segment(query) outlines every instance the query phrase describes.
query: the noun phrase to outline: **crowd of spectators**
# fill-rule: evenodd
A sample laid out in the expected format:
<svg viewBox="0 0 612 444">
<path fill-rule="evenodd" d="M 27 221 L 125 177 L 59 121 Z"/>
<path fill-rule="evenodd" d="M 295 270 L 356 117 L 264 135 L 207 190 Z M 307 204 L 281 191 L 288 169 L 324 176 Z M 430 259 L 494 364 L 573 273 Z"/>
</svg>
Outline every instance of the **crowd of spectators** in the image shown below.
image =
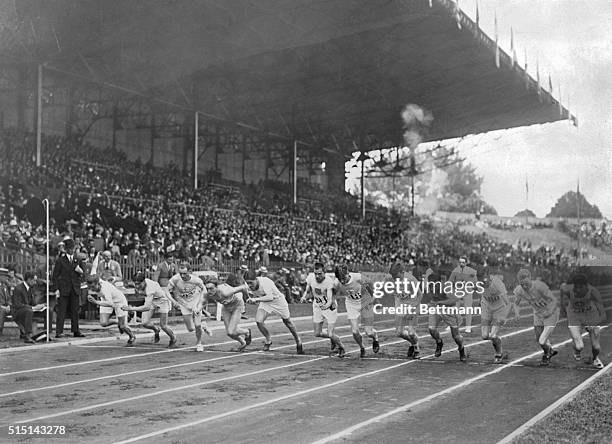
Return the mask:
<svg viewBox="0 0 612 444">
<path fill-rule="evenodd" d="M 300 201 L 297 207 L 291 206 L 291 195 L 286 193 L 281 185 L 268 182 L 246 189 L 235 186 L 208 185 L 194 191 L 188 175 L 176 174 L 177 167 L 156 168 L 139 162 L 129 162 L 121 151 L 100 149 L 56 136 L 48 136 L 43 139 L 43 167 L 34 166 L 34 136 L 13 131 L 5 131 L 0 139 L 0 159 L 5 167 L 0 178 L 1 247 L 16 251 L 34 261 L 44 247 L 44 230 L 28 222 L 24 214 L 25 203 L 33 196 L 50 197 L 54 254 L 60 241 L 67 236 L 75 239 L 78 250 L 92 259 L 100 251 L 109 250 L 114 258 L 129 266 L 139 267 L 158 260 L 160 251 L 169 251 L 181 260 L 191 260 L 212 267 L 216 262 L 229 260 L 258 262 L 267 265 L 274 261 L 309 263 L 319 260 L 325 263 L 341 261 L 374 266 L 386 264 L 398 257 L 437 265 L 448 264 L 461 255 L 470 255 L 473 263 L 483 264 L 491 256 L 503 264 L 534 264 L 553 267 L 572 262 L 571 253 L 552 247 L 533 249 L 529 246 L 498 243 L 484 235 L 469 234 L 457 229 L 458 223 L 435 223 L 425 218 L 409 218 L 385 211 L 369 211 L 366 220 L 360 220 L 358 208 L 353 198 L 347 195 L 327 196 L 321 190 Z"/>
<path fill-rule="evenodd" d="M 612 251 L 612 226 L 610 226 L 604 221 L 598 223 L 591 221 L 585 221 L 579 224 L 563 221 L 562 223 L 556 224 L 559 230 L 567 234 L 574 239 L 580 239 L 585 241 L 597 248 L 603 249 L 608 251 Z"/>
</svg>

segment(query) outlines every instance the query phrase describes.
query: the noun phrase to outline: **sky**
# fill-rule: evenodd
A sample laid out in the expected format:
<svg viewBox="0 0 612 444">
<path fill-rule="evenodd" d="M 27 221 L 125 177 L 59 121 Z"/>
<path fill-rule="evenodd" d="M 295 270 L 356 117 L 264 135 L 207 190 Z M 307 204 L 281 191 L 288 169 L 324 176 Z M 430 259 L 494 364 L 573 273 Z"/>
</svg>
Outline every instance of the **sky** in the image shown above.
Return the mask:
<svg viewBox="0 0 612 444">
<path fill-rule="evenodd" d="M 562 104 L 578 117 L 579 124 L 577 129 L 567 121 L 493 132 L 464 140 L 458 147 L 459 151 L 484 179 L 482 187 L 483 198 L 503 216 L 512 216 L 526 206 L 525 181 L 529 184 L 527 206 L 539 217 L 544 217 L 562 194 L 576 188 L 579 181 L 581 192 L 589 202 L 597 205 L 605 217 L 612 218 L 612 0 L 479 0 L 480 27 L 489 35 L 494 37 L 494 20 L 497 13 L 500 46 L 509 54 L 511 26 L 514 32 L 514 39 L 519 65 L 524 66 L 526 52 L 529 73 L 534 77 L 537 60 L 542 84 L 548 87 L 549 72 L 553 83 L 553 94 L 558 100 L 560 87 Z M 476 0 L 461 0 L 459 4 L 462 10 L 470 16 L 475 18 Z"/>
</svg>

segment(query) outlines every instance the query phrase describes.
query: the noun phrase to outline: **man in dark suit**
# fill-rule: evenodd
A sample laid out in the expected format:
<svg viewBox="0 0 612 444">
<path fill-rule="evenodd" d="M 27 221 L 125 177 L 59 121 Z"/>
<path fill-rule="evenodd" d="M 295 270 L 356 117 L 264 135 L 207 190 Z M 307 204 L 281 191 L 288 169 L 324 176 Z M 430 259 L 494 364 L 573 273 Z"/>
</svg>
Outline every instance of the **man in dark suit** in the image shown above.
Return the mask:
<svg viewBox="0 0 612 444">
<path fill-rule="evenodd" d="M 75 337 L 84 337 L 79 328 L 79 310 L 81 287 L 81 282 L 84 271 L 84 264 L 82 260 L 74 254 L 75 243 L 71 238 L 64 241 L 66 253 L 62 254 L 56 261 L 52 276 L 53 281 L 60 294 L 57 306 L 56 333 L 56 338 L 60 338 L 64 336 L 63 331 L 65 318 L 69 307 L 71 312 L 71 331 Z"/>
<path fill-rule="evenodd" d="M 24 328 L 24 342 L 31 343 L 35 342 L 32 337 L 33 329 L 33 315 L 34 311 L 40 311 L 44 306 L 44 304 L 35 305 L 34 300 L 33 287 L 36 282 L 36 277 L 33 272 L 29 271 L 24 274 L 24 281 L 16 286 L 12 296 L 11 313 L 16 323 Z"/>
</svg>

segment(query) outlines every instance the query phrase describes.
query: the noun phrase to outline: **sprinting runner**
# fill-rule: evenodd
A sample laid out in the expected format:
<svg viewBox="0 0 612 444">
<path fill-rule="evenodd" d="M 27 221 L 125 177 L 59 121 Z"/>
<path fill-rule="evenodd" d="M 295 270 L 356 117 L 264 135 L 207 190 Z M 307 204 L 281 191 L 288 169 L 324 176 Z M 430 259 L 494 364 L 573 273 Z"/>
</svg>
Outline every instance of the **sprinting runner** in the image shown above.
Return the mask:
<svg viewBox="0 0 612 444">
<path fill-rule="evenodd" d="M 335 334 L 334 330 L 338 315 L 337 304 L 333 296 L 334 283 L 333 279 L 325 275 L 325 268 L 323 263 L 318 262 L 314 264 L 314 274 L 309 274 L 306 278 L 306 289 L 300 302 L 305 302 L 309 294 L 312 294 L 313 304 L 313 329 L 316 337 L 329 338 L 332 344 L 332 351 L 338 348 L 338 357 L 345 357 L 345 349 L 339 337 Z M 323 325 L 325 319 L 327 322 L 327 332 L 323 333 Z"/>
<path fill-rule="evenodd" d="M 270 314 L 278 314 L 294 338 L 298 354 L 304 354 L 303 345 L 296 328 L 291 319 L 288 304 L 284 295 L 278 289 L 274 283 L 270 278 L 263 276 L 257 276 L 255 270 L 248 270 L 245 274 L 244 278 L 249 288 L 253 295 L 248 298 L 247 302 L 252 303 L 259 303 L 256 315 L 256 322 L 259 329 L 265 338 L 263 351 L 269 351 L 272 342 L 269 331 L 265 325 L 265 321 Z"/>
<path fill-rule="evenodd" d="M 170 338 L 168 348 L 172 348 L 176 347 L 177 338 L 173 331 L 168 325 L 168 314 L 171 308 L 171 303 L 167 296 L 166 291 L 161 287 L 159 283 L 145 277 L 144 272 L 138 272 L 134 278 L 135 287 L 138 294 L 145 295 L 145 300 L 142 306 L 136 307 L 127 305 L 122 309 L 128 312 L 132 311 L 137 312 L 142 312 L 142 319 L 143 327 L 154 331 L 154 343 L 159 343 L 160 339 L 160 329 L 164 331 Z M 159 318 L 160 326 L 158 327 L 151 322 L 156 310 L 159 314 Z"/>
<path fill-rule="evenodd" d="M 360 347 L 360 356 L 365 357 L 366 353 L 363 344 L 362 335 L 359 326 L 359 321 L 360 317 L 365 329 L 366 335 L 372 338 L 372 348 L 375 354 L 380 350 L 377 331 L 373 327 L 373 307 L 374 301 L 371 283 L 364 279 L 360 273 L 350 273 L 347 264 L 338 264 L 335 269 L 337 296 L 344 296 L 348 319 L 352 330 L 352 334 L 354 339 Z"/>
<path fill-rule="evenodd" d="M 553 331 L 559 319 L 559 315 L 560 311 L 559 302 L 545 283 L 541 281 L 531 279 L 531 273 L 526 269 L 520 269 L 517 275 L 518 285 L 513 292 L 516 297 L 514 304 L 515 308 L 515 314 L 519 312 L 518 307 L 523 299 L 532 307 L 534 316 L 534 328 L 536 339 L 544 352 L 541 363 L 542 367 L 550 364 L 550 359 L 559 353 L 553 349 L 549 338 Z"/>
<path fill-rule="evenodd" d="M 436 313 L 429 313 L 428 324 L 429 333 L 436 342 L 435 357 L 440 357 L 443 349 L 443 343 L 438 328 L 440 322 L 444 322 L 450 329 L 451 334 L 458 348 L 460 361 L 465 362 L 467 359 L 463 342 L 463 338 L 460 332 L 459 328 L 462 322 L 462 318 L 459 314 L 445 313 L 445 311 L 450 311 L 454 308 L 458 308 L 457 303 L 458 298 L 453 294 L 445 294 L 443 291 L 444 284 L 441 280 L 441 276 L 435 272 L 428 275 L 427 287 L 427 291 L 431 299 L 430 306 L 436 308 Z"/>
<path fill-rule="evenodd" d="M 180 308 L 186 328 L 192 333 L 195 329 L 196 341 L 196 351 L 200 352 L 203 351 L 202 338 L 202 330 L 209 335 L 212 335 L 205 322 L 202 321 L 202 310 L 204 297 L 206 290 L 201 279 L 190 273 L 190 268 L 188 263 L 182 263 L 178 269 L 178 273 L 171 278 L 168 285 L 168 297 L 172 303 Z"/>
<path fill-rule="evenodd" d="M 472 282 L 475 286 L 477 279 L 477 274 L 476 270 L 468 266 L 467 265 L 467 258 L 463 256 L 459 258 L 459 264 L 451 273 L 449 281 L 453 283 L 453 288 L 457 287 L 457 283 L 463 283 Z M 463 290 L 464 295 L 462 297 L 458 297 L 458 306 L 469 307 L 473 307 L 473 291 L 467 291 Z M 472 333 L 472 314 L 468 311 L 466 314 L 466 326 L 465 333 Z"/>
<path fill-rule="evenodd" d="M 489 265 L 489 273 L 485 281 L 485 290 L 482 294 L 481 299 L 481 334 L 483 340 L 490 340 L 495 350 L 494 359 L 494 363 L 502 363 L 507 356 L 503 351 L 502 344 L 502 340 L 499 334 L 499 330 L 508 317 L 511 305 L 507 295 L 507 290 L 503 282 L 503 275 L 500 274 L 496 265 Z"/>
<path fill-rule="evenodd" d="M 225 283 L 219 283 L 218 279 L 212 276 L 208 276 L 204 278 L 207 291 L 205 299 L 222 305 L 222 317 L 225 327 L 227 335 L 231 338 L 239 342 L 240 345 L 236 351 L 243 351 L 251 342 L 251 330 L 242 328 L 239 325 L 245 305 L 241 292 L 248 292 L 249 288 L 247 283 L 240 285 L 236 275 L 230 273 Z"/>
<path fill-rule="evenodd" d="M 408 358 L 416 359 L 420 359 L 420 351 L 416 329 L 418 322 L 418 314 L 416 311 L 422 299 L 423 294 L 419 290 L 415 295 L 410 292 L 396 292 L 394 296 L 395 300 L 396 315 L 395 320 L 396 336 L 410 342 L 407 355 Z M 398 261 L 391 265 L 389 272 L 393 282 L 406 279 L 407 281 L 418 282 L 411 271 L 405 271 L 402 263 Z M 402 311 L 408 311 L 405 307 L 414 307 L 415 313 L 397 314 L 397 309 L 405 309 Z"/>
<path fill-rule="evenodd" d="M 101 280 L 97 275 L 88 275 L 86 281 L 89 291 L 97 294 L 102 299 L 98 300 L 92 295 L 88 295 L 89 302 L 99 306 L 100 314 L 100 325 L 104 327 L 116 324 L 109 319 L 114 310 L 117 319 L 118 328 L 120 333 L 126 333 L 129 337 L 127 345 L 132 347 L 136 338 L 127 323 L 127 313 L 120 308 L 128 305 L 125 295 L 117 288 L 109 282 Z"/>
<path fill-rule="evenodd" d="M 574 351 L 574 357 L 577 361 L 581 361 L 581 353 L 584 347 L 582 336 L 582 327 L 588 331 L 591 343 L 592 350 L 593 364 L 596 368 L 601 369 L 605 367 L 599 357 L 601 347 L 600 344 L 600 323 L 606 321 L 606 316 L 602 298 L 598 290 L 588 283 L 586 276 L 582 274 L 577 274 L 573 279 L 573 284 L 563 284 L 560 291 L 561 297 L 561 306 L 565 308 L 567 315 L 569 332 L 573 341 Z"/>
</svg>

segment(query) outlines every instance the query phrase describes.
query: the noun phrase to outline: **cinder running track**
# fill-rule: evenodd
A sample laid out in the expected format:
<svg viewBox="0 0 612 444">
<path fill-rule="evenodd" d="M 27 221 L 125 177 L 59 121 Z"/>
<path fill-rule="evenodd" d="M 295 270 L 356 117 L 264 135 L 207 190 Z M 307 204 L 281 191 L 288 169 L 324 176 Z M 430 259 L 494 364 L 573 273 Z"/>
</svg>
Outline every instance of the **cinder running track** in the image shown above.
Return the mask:
<svg viewBox="0 0 612 444">
<path fill-rule="evenodd" d="M 525 308 L 520 326 L 502 329 L 505 350 L 511 355 L 505 365 L 493 365 L 491 343 L 480 341 L 478 328 L 465 337 L 470 356 L 467 363 L 460 363 L 453 341 L 446 332 L 443 357 L 433 358 L 434 341 L 427 334 L 425 317 L 419 321 L 423 359 L 417 362 L 405 359 L 407 344 L 393 336 L 393 319 L 378 318 L 376 327 L 380 331 L 382 350 L 374 356 L 367 338 L 368 358 L 360 359 L 343 315 L 339 319 L 340 333 L 350 353 L 346 358 L 329 357 L 329 341 L 314 338 L 310 319 L 296 322 L 305 344 L 306 356 L 295 355 L 295 346 L 281 323 L 270 324 L 274 343 L 269 353 L 259 351 L 263 342 L 254 328 L 254 341 L 245 353 L 230 352 L 235 344 L 218 329 L 202 354 L 193 351 L 193 334 L 180 334 L 183 349 L 166 350 L 167 337 L 158 346 L 141 337 L 135 348 L 120 347 L 117 342 L 104 341 L 34 350 L 23 348 L 0 354 L 0 442 L 72 442 L 77 443 L 158 442 L 307 443 L 317 442 L 404 443 L 495 443 L 596 372 L 584 362 L 574 362 L 565 321 L 560 321 L 551 339 L 559 352 L 548 368 L 539 367 L 541 351 L 535 342 L 529 311 Z M 612 358 L 612 327 L 602 330 L 602 360 L 607 364 Z M 34 432 L 36 426 L 65 425 L 65 435 L 41 435 Z M 612 288 L 602 289 L 608 314 L 612 309 Z M 17 426 L 31 434 L 9 435 L 9 426 Z M 590 355 L 590 343 L 585 339 L 585 356 Z"/>
</svg>

